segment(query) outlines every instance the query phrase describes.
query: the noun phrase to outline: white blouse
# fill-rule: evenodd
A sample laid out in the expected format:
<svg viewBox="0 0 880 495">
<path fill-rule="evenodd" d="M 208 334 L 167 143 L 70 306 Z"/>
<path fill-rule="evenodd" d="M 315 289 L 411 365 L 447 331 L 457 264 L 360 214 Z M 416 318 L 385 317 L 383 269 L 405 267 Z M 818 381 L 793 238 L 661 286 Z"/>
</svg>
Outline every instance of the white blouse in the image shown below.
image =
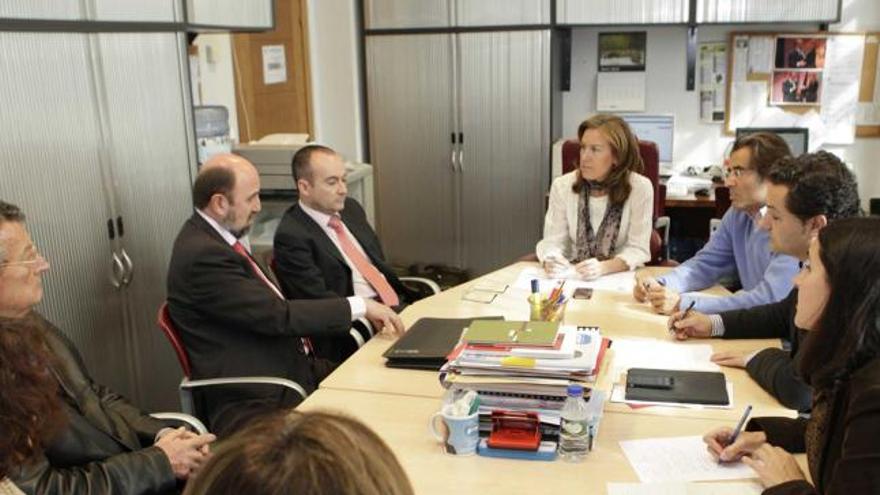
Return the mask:
<svg viewBox="0 0 880 495">
<path fill-rule="evenodd" d="M 621 258 L 632 270 L 650 260 L 650 240 L 653 229 L 652 223 L 653 213 L 653 188 L 649 179 L 640 174 L 631 172 L 629 178 L 632 189 L 623 207 L 620 229 L 615 245 L 614 257 Z M 543 239 L 536 245 L 536 254 L 541 261 L 550 256 L 561 256 L 570 260 L 574 254 L 574 248 L 577 238 L 579 195 L 571 190 L 579 172 L 575 170 L 555 179 L 552 184 L 549 196 L 549 206 L 545 218 Z M 594 197 L 589 199 L 590 214 L 594 232 L 598 230 L 607 207 L 606 195 L 603 209 Z"/>
<path fill-rule="evenodd" d="M 24 495 L 24 493 L 15 486 L 10 480 L 6 479 L 0 479 L 0 495 Z"/>
</svg>

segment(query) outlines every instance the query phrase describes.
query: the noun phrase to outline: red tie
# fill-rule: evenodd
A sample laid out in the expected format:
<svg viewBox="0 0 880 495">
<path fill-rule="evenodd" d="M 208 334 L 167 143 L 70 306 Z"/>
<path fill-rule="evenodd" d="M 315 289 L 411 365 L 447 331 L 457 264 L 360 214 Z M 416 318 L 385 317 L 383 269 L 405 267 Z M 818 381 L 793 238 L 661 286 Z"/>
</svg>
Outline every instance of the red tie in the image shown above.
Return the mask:
<svg viewBox="0 0 880 495">
<path fill-rule="evenodd" d="M 370 261 L 355 245 L 349 236 L 346 229 L 340 219 L 333 215 L 328 222 L 329 227 L 335 231 L 341 248 L 345 254 L 357 270 L 378 294 L 382 302 L 389 306 L 396 306 L 400 303 L 398 296 L 382 274 Z"/>
<path fill-rule="evenodd" d="M 271 282 L 245 248 L 240 242 L 236 241 L 233 245 L 233 249 L 239 254 L 247 259 L 253 271 L 261 280 L 267 286 L 282 300 L 286 299 L 276 285 Z M 310 340 L 305 336 L 302 341 L 307 354 L 312 354 L 312 346 Z"/>
</svg>

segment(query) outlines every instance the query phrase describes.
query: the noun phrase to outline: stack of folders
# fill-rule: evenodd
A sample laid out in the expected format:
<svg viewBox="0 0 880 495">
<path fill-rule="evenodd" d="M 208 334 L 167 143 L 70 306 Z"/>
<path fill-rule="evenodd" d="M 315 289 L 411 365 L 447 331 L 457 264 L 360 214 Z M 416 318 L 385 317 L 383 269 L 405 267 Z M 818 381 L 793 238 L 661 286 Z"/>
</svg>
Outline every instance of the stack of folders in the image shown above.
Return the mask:
<svg viewBox="0 0 880 495">
<path fill-rule="evenodd" d="M 492 410 L 529 411 L 538 413 L 545 438 L 558 435 L 559 414 L 566 396 L 567 385 L 574 383 L 582 384 L 587 391 L 594 381 L 609 341 L 602 338 L 597 327 L 560 326 L 557 322 L 534 322 L 489 321 L 473 323 L 463 335 L 462 340 L 449 356 L 440 374 L 442 386 L 454 390 L 475 390 L 480 396 L 481 429 L 490 427 L 488 418 Z M 494 341 L 481 329 L 485 324 L 499 328 L 506 324 L 506 331 L 494 330 Z"/>
</svg>

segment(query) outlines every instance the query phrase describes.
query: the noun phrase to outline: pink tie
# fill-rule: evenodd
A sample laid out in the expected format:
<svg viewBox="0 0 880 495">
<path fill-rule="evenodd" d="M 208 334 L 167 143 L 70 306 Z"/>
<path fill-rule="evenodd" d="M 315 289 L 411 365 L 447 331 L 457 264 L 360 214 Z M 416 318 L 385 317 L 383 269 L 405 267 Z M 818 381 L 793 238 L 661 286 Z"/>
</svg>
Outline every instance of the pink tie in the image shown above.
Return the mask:
<svg viewBox="0 0 880 495">
<path fill-rule="evenodd" d="M 389 306 L 396 306 L 400 303 L 398 296 L 382 274 L 358 248 L 353 243 L 340 219 L 336 216 L 332 216 L 327 224 L 336 232 L 339 243 L 344 253 L 357 270 L 378 294 L 382 302 Z"/>
<path fill-rule="evenodd" d="M 266 285 L 282 300 L 286 299 L 275 284 L 274 285 L 263 272 L 259 266 L 240 242 L 236 241 L 233 245 L 233 249 L 239 254 L 247 259 L 250 264 L 253 271 L 261 280 Z M 310 339 L 303 337 L 302 341 L 307 354 L 312 354 L 312 347 Z"/>
</svg>

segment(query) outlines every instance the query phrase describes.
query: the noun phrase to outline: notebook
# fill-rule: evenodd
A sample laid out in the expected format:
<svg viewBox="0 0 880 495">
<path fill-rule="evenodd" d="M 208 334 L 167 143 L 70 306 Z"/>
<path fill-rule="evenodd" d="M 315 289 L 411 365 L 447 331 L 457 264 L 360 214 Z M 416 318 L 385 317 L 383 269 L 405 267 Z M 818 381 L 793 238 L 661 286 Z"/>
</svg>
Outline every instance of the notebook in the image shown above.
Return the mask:
<svg viewBox="0 0 880 495">
<path fill-rule="evenodd" d="M 555 347 L 560 326 L 559 322 L 525 321 L 476 321 L 469 326 L 462 339 L 469 344 L 485 344 L 489 345 L 498 344 L 514 344 L 521 346 Z"/>
<path fill-rule="evenodd" d="M 626 400 L 716 405 L 730 405 L 724 374 L 719 372 L 687 371 L 637 368 L 632 368 L 627 371 Z"/>
<path fill-rule="evenodd" d="M 451 318 L 421 318 L 415 322 L 405 334 L 382 355 L 387 359 L 386 366 L 396 368 L 403 368 L 433 370 L 439 370 L 446 361 L 446 357 L 458 343 L 464 330 L 475 321 L 490 320 L 503 320 L 503 316 L 492 316 L 490 317 L 455 319 Z"/>
</svg>

